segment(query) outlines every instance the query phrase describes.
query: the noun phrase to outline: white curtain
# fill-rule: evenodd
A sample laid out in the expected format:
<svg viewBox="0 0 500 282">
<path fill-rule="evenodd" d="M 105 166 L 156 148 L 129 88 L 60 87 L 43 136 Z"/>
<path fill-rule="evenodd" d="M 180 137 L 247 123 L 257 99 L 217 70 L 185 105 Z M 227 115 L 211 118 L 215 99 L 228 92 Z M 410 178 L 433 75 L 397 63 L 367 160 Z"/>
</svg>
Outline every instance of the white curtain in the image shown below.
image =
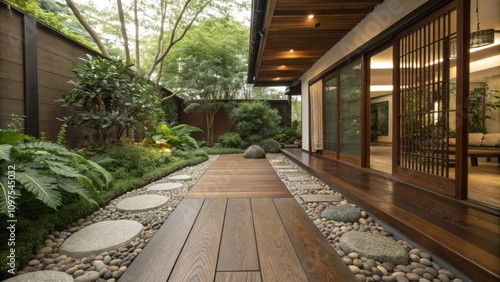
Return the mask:
<svg viewBox="0 0 500 282">
<path fill-rule="evenodd" d="M 323 149 L 323 94 L 323 89 L 322 80 L 321 80 L 311 85 L 309 90 L 311 118 L 311 145 L 312 153 Z"/>
</svg>

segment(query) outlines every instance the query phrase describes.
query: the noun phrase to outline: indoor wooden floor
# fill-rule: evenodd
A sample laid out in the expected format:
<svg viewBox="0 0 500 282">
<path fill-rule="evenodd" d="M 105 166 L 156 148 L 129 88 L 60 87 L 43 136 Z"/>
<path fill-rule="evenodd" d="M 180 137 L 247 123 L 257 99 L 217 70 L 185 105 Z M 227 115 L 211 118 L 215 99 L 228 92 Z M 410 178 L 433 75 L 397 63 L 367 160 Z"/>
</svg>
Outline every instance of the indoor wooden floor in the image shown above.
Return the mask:
<svg viewBox="0 0 500 282">
<path fill-rule="evenodd" d="M 353 275 L 347 267 L 289 192 L 270 164 L 266 159 L 244 159 L 242 155 L 224 155 L 219 157 L 198 181 L 119 280 L 134 282 L 146 281 L 150 282 L 171 281 L 175 282 L 242 281 L 356 281 Z"/>
<path fill-rule="evenodd" d="M 456 200 L 433 193 L 399 182 L 395 182 L 385 175 L 373 173 L 366 169 L 360 169 L 354 166 L 319 156 L 307 154 L 300 149 L 286 149 L 282 151 L 302 167 L 326 183 L 374 216 L 462 272 L 474 281 L 500 281 L 500 214 L 497 210 L 485 208 L 463 201 Z"/>
<path fill-rule="evenodd" d="M 487 161 L 486 158 L 479 158 L 479 166 L 472 167 L 469 160 L 469 179 L 468 198 L 473 201 L 485 204 L 500 210 L 500 164 L 497 158 L 492 158 L 492 161 Z M 391 174 L 392 166 L 392 147 L 388 146 L 370 146 L 370 168 L 386 173 Z M 450 177 L 454 178 L 455 169 L 450 167 Z"/>
</svg>

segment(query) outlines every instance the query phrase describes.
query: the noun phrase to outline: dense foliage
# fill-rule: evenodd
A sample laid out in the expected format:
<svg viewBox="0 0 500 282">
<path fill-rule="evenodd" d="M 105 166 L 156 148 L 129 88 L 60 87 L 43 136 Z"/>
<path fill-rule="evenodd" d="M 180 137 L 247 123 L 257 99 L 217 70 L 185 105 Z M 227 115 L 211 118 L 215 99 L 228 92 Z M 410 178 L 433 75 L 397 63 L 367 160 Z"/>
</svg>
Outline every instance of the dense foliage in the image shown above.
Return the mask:
<svg viewBox="0 0 500 282">
<path fill-rule="evenodd" d="M 279 132 L 279 125 L 281 121 L 281 117 L 276 109 L 272 109 L 268 103 L 261 101 L 253 101 L 251 102 L 245 102 L 241 104 L 231 112 L 230 117 L 232 122 L 236 125 L 238 132 L 246 141 L 253 142 L 257 142 L 263 139 L 272 137 Z"/>
<path fill-rule="evenodd" d="M 292 144 L 295 142 L 299 142 L 301 138 L 301 131 L 300 122 L 296 120 L 294 120 L 289 127 L 285 127 L 281 129 L 281 130 L 273 139 L 281 143 L 288 144 Z"/>
<path fill-rule="evenodd" d="M 242 141 L 241 137 L 238 133 L 232 132 L 228 132 L 224 134 L 219 136 L 216 144 L 222 146 L 220 147 L 234 148 L 238 148 L 242 145 Z"/>
<path fill-rule="evenodd" d="M 500 108 L 500 95 L 498 95 L 498 91 L 490 89 L 488 83 L 483 83 L 470 91 L 469 96 L 469 132 L 477 132 L 486 133 L 485 120 L 492 118 L 489 113 L 499 108 Z"/>
<path fill-rule="evenodd" d="M 80 66 L 74 66 L 73 71 L 79 81 L 70 81 L 74 88 L 57 101 L 63 106 L 72 106 L 72 112 L 62 120 L 70 126 L 87 127 L 92 130 L 92 139 L 97 141 L 116 140 L 131 129 L 142 129 L 151 122 L 162 118 L 163 112 L 159 99 L 159 94 L 154 91 L 152 84 L 137 76 L 133 70 L 131 65 L 122 60 L 113 61 L 101 58 L 92 58 L 89 54 Z"/>
<path fill-rule="evenodd" d="M 190 133 L 195 132 L 201 132 L 202 130 L 196 127 L 184 124 L 174 126 L 170 126 L 164 122 L 159 122 L 155 127 L 154 131 L 148 133 L 149 137 L 145 139 L 143 143 L 149 145 L 156 145 L 160 147 L 164 152 L 166 149 L 173 148 L 182 150 L 197 149 L 199 148 L 198 144 L 196 140 L 190 136 Z"/>
<path fill-rule="evenodd" d="M 77 194 L 89 202 L 95 203 L 98 193 L 108 187 L 112 178 L 108 172 L 96 163 L 68 150 L 64 147 L 48 142 L 35 140 L 15 131 L 0 130 L 0 211 L 5 214 L 9 213 L 7 208 L 11 198 L 21 205 L 26 198 L 26 192 L 32 193 L 36 198 L 55 210 L 62 204 L 63 191 Z"/>
</svg>

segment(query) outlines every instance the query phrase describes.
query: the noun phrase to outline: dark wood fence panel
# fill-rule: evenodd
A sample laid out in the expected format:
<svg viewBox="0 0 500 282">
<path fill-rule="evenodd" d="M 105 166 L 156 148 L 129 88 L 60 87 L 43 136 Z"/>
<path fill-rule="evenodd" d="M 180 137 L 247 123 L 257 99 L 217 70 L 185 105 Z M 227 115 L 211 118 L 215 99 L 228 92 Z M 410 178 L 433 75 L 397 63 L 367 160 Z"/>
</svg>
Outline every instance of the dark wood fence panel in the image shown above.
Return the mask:
<svg viewBox="0 0 500 282">
<path fill-rule="evenodd" d="M 38 124 L 33 128 L 38 128 L 39 134 L 52 141 L 56 140 L 61 124 L 57 119 L 66 115 L 68 108 L 62 108 L 55 100 L 72 88 L 68 81 L 75 79 L 71 69 L 74 63 L 79 64 L 86 54 L 99 57 L 98 53 L 80 44 L 39 22 L 36 22 L 36 30 L 25 31 L 24 27 L 25 15 L 14 8 L 9 11 L 4 3 L 0 1 L 0 128 L 5 128 L 12 120 L 11 114 L 24 115 L 31 115 L 25 111 L 28 105 L 32 108 L 33 104 L 26 104 L 27 91 L 25 84 L 25 64 L 36 66 L 36 92 L 28 94 L 37 99 L 39 104 L 33 106 L 38 110 L 38 115 L 35 119 L 31 116 L 27 118 Z M 67 135 L 68 146 L 74 147 L 81 145 L 84 135 L 84 130 L 68 128 Z M 24 47 L 26 42 L 31 43 L 36 42 L 36 54 L 25 54 L 26 50 Z M 28 58 L 37 58 L 34 62 L 27 62 Z"/>
<path fill-rule="evenodd" d="M 24 93 L 23 64 L 23 43 L 22 39 L 23 29 L 23 16 L 17 13 L 11 13 L 2 6 L 0 9 L 0 128 L 5 128 L 6 125 L 12 121 L 11 114 L 24 115 L 24 95 L 18 95 Z"/>
</svg>

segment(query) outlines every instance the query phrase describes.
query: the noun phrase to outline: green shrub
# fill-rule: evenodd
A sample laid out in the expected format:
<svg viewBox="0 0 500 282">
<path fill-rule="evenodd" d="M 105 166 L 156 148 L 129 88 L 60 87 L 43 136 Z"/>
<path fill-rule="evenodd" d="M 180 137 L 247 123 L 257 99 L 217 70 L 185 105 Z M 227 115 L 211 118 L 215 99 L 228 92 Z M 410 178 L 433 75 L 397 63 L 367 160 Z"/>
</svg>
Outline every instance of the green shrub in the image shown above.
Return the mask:
<svg viewBox="0 0 500 282">
<path fill-rule="evenodd" d="M 256 142 L 262 139 L 273 137 L 279 130 L 279 125 L 281 121 L 281 118 L 276 109 L 272 109 L 268 103 L 260 101 L 254 101 L 250 102 L 246 102 L 242 103 L 236 108 L 231 111 L 230 116 L 232 122 L 236 125 L 238 132 L 244 139 L 248 141 L 252 138 L 252 142 Z M 259 138 L 255 137 L 259 136 Z"/>
<path fill-rule="evenodd" d="M 154 92 L 152 83 L 137 76 L 132 69 L 133 65 L 121 60 L 113 61 L 99 57 L 93 58 L 88 54 L 86 59 L 82 59 L 83 63 L 78 66 L 74 65 L 73 70 L 79 81 L 69 81 L 73 86 L 73 90 L 66 93 L 58 101 L 64 107 L 71 107 L 72 112 L 61 120 L 69 125 L 78 127 L 85 126 L 92 130 L 92 138 L 99 141 L 116 140 L 130 129 L 144 128 L 152 120 L 159 120 L 164 114 L 160 102 L 159 94 Z"/>
<path fill-rule="evenodd" d="M 202 130 L 196 127 L 184 124 L 182 124 L 175 126 L 168 126 L 165 122 L 161 122 L 155 126 L 154 132 L 148 133 L 149 137 L 144 140 L 143 143 L 148 145 L 157 146 L 164 150 L 171 147 L 183 150 L 195 149 L 199 149 L 197 141 L 189 135 L 192 132 L 201 132 Z"/>
<path fill-rule="evenodd" d="M 300 122 L 296 120 L 294 120 L 289 127 L 286 127 L 282 129 L 280 133 L 275 136 L 274 139 L 280 143 L 289 144 L 293 144 L 296 140 L 300 140 L 301 138 L 301 133 Z"/>
<path fill-rule="evenodd" d="M 228 132 L 218 137 L 217 144 L 219 144 L 223 147 L 230 148 L 239 148 L 241 145 L 242 140 L 240 135 L 237 133 L 232 132 Z"/>
<path fill-rule="evenodd" d="M 200 150 L 206 151 L 205 152 L 209 155 L 213 155 L 232 154 L 240 154 L 244 153 L 245 150 L 244 149 L 234 148 L 214 147 L 205 147 Z"/>
</svg>

